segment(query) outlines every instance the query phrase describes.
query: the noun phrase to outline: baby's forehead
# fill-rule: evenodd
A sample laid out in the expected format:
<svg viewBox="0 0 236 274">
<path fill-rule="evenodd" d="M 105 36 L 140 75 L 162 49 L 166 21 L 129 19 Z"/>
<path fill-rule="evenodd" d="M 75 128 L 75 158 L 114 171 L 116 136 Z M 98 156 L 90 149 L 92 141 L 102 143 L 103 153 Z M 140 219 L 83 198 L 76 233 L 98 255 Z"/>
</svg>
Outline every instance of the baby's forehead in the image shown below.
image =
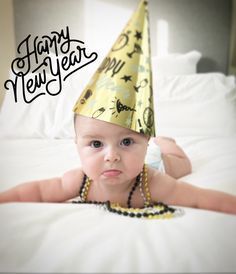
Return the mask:
<svg viewBox="0 0 236 274">
<path fill-rule="evenodd" d="M 141 136 L 143 135 L 127 128 L 108 122 L 102 121 L 101 120 L 88 117 L 84 117 L 84 116 L 79 115 L 76 119 L 76 124 L 75 124 L 77 135 L 85 135 L 83 134 L 90 135 L 124 135 Z"/>
</svg>

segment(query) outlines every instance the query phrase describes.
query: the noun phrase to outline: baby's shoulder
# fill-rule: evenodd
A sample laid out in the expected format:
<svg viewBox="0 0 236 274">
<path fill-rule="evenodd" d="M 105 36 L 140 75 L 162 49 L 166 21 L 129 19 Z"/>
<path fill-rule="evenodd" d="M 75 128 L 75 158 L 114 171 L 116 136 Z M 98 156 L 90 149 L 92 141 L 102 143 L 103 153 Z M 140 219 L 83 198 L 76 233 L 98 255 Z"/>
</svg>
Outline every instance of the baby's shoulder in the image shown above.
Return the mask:
<svg viewBox="0 0 236 274">
<path fill-rule="evenodd" d="M 82 183 L 84 174 L 83 175 L 83 171 L 79 168 L 75 168 L 77 169 L 73 169 L 66 172 L 64 174 L 62 177 L 62 186 L 63 190 L 67 193 L 67 196 L 71 199 L 77 196 L 79 192 L 80 187 Z"/>
<path fill-rule="evenodd" d="M 62 179 L 68 182 L 77 182 L 77 183 L 81 181 L 82 181 L 84 174 L 81 168 L 76 168 L 65 172 L 62 177 Z"/>
</svg>

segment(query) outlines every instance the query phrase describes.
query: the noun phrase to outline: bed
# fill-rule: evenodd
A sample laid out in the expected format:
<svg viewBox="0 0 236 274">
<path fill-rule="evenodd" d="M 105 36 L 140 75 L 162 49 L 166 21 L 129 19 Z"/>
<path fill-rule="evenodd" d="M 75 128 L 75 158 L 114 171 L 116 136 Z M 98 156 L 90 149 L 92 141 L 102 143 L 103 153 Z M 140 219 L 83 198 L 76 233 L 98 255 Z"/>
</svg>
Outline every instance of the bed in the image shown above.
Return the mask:
<svg viewBox="0 0 236 274">
<path fill-rule="evenodd" d="M 69 203 L 60 204 L 40 203 L 11 203 L 0 205 L 0 272 L 25 272 L 56 273 L 95 272 L 99 273 L 158 272 L 236 272 L 236 219 L 235 215 L 183 207 L 184 215 L 172 219 L 156 220 L 137 219 L 113 214 L 96 205 L 81 205 Z M 173 137 L 192 160 L 193 173 L 180 179 L 198 186 L 220 190 L 236 195 L 236 99 L 235 78 L 221 73 L 196 73 L 196 63 L 200 57 L 193 59 L 194 54 L 174 55 L 169 61 L 182 63 L 181 74 L 177 71 L 181 66 L 171 66 L 172 72 L 154 74 L 154 88 L 157 134 Z M 25 181 L 60 176 L 66 171 L 79 165 L 80 161 L 75 148 L 71 108 L 78 95 L 78 91 L 87 81 L 86 70 L 72 79 L 63 88 L 63 92 L 55 97 L 46 96 L 29 105 L 22 102 L 14 103 L 12 94 L 7 93 L 1 109 L 0 124 L 0 157 L 1 191 Z M 153 58 L 153 72 L 159 61 L 158 69 L 160 69 L 162 60 Z M 148 153 L 149 158 L 155 160 L 154 148 L 150 146 Z"/>
</svg>

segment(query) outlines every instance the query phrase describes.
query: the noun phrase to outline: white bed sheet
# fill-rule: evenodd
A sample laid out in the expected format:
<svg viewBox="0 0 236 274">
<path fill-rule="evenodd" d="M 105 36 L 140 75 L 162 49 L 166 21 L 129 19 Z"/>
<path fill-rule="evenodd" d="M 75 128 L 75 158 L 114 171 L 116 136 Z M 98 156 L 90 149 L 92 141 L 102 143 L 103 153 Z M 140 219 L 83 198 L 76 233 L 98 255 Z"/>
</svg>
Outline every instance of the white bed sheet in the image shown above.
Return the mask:
<svg viewBox="0 0 236 274">
<path fill-rule="evenodd" d="M 107 272 L 236 272 L 236 216 L 232 215 L 201 210 L 186 208 L 184 216 L 168 220 L 144 220 L 115 215 L 93 205 L 21 203 L 0 205 L 1 226 L 0 231 L 0 272 L 11 272 Z M 79 165 L 79 161 L 73 140 L 29 140 L 0 140 L 0 169 L 1 179 L 0 190 L 4 190 L 20 182 L 62 175 L 64 171 Z M 200 137 L 177 138 L 177 142 L 181 145 L 192 160 L 193 173 L 182 179 L 199 186 L 212 188 L 225 191 L 236 195 L 236 139 L 228 137 L 212 138 Z"/>
</svg>

